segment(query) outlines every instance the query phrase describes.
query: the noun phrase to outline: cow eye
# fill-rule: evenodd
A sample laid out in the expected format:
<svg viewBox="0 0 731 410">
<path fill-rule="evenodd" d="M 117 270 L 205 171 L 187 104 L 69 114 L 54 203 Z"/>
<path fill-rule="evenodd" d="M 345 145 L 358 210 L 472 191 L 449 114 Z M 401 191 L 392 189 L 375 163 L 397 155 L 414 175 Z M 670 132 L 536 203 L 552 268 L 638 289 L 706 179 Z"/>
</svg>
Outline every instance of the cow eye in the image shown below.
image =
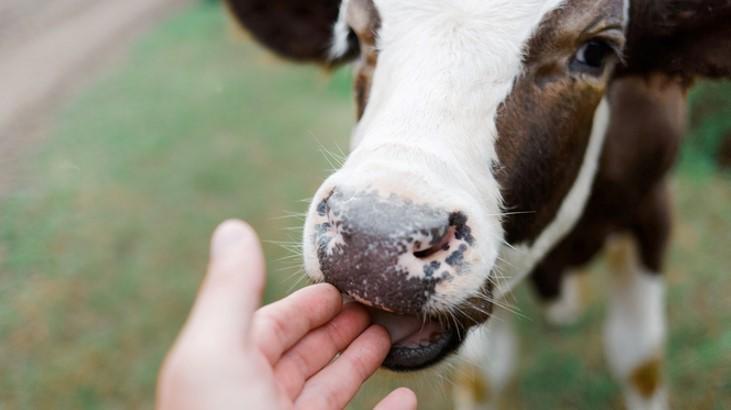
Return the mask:
<svg viewBox="0 0 731 410">
<path fill-rule="evenodd" d="M 570 68 L 575 71 L 586 72 L 593 75 L 602 75 L 606 64 L 614 52 L 613 48 L 603 41 L 599 40 L 590 40 L 582 45 L 577 51 L 570 64 Z"/>
</svg>

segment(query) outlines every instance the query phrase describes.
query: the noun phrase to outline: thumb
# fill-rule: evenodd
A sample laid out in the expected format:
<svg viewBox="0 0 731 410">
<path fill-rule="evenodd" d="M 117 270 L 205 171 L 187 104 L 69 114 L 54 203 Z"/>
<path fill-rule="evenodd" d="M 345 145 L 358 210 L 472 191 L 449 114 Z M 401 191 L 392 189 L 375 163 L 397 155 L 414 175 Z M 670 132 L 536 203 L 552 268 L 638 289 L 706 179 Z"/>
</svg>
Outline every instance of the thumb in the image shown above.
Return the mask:
<svg viewBox="0 0 731 410">
<path fill-rule="evenodd" d="M 206 339 L 203 343 L 233 343 L 239 345 L 249 340 L 248 335 L 254 313 L 260 304 L 265 283 L 265 265 L 260 243 L 254 230 L 244 222 L 237 220 L 230 220 L 221 224 L 216 230 L 211 241 L 210 260 L 206 277 L 200 289 L 187 326 L 186 333 Z"/>
<path fill-rule="evenodd" d="M 413 391 L 407 388 L 402 387 L 393 391 L 377 404 L 374 410 L 416 410 L 417 406 L 417 398 Z"/>
</svg>

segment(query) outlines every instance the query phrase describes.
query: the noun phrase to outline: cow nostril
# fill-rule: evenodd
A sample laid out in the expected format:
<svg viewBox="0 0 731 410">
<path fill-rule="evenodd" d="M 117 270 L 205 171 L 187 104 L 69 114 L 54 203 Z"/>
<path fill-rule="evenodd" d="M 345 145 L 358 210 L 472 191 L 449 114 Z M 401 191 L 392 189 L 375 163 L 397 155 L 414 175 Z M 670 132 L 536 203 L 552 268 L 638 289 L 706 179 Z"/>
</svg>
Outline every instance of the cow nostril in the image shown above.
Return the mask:
<svg viewBox="0 0 731 410">
<path fill-rule="evenodd" d="M 420 259 L 428 258 L 442 250 L 446 250 L 449 248 L 449 244 L 455 236 L 456 229 L 454 226 L 450 226 L 442 237 L 435 241 L 434 241 L 432 245 L 425 249 L 420 250 L 413 252 L 414 256 Z"/>
</svg>

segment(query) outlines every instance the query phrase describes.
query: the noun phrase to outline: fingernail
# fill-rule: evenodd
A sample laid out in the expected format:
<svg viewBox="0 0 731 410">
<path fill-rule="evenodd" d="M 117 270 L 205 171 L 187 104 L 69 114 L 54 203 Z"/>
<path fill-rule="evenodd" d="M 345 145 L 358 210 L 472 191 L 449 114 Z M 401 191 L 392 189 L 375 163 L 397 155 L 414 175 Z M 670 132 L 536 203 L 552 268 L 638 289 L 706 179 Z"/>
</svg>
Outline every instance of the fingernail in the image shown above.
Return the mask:
<svg viewBox="0 0 731 410">
<path fill-rule="evenodd" d="M 230 249 L 234 248 L 238 244 L 245 239 L 248 232 L 247 225 L 241 221 L 235 220 L 228 220 L 219 225 L 214 234 L 211 243 L 211 257 L 217 257 L 225 253 Z"/>
</svg>

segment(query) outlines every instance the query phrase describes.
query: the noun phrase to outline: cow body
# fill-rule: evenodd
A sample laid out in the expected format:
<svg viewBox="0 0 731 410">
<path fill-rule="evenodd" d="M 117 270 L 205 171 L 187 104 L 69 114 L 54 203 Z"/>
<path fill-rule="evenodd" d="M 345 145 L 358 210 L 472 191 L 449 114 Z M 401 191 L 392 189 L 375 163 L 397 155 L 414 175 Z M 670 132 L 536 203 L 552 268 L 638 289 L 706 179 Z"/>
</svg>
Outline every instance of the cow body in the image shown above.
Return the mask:
<svg viewBox="0 0 731 410">
<path fill-rule="evenodd" d="M 695 76 L 719 77 L 731 74 L 731 29 L 725 21 L 731 14 L 729 0 L 527 0 L 523 3 L 500 0 L 276 0 L 230 0 L 233 11 L 256 38 L 284 56 L 333 64 L 355 59 L 355 93 L 358 123 L 351 138 L 352 151 L 342 167 L 321 185 L 310 206 L 303 236 L 305 270 L 313 281 L 327 281 L 372 310 L 374 320 L 388 328 L 394 343 L 384 365 L 394 370 L 414 370 L 433 365 L 457 349 L 464 358 L 454 396 L 460 408 L 489 408 L 508 380 L 516 346 L 502 298 L 527 277 L 546 306 L 547 320 L 567 324 L 579 315 L 575 273 L 603 249 L 609 249 L 614 273 L 604 337 L 609 366 L 624 388 L 627 406 L 633 409 L 668 407 L 661 367 L 665 333 L 663 259 L 671 224 L 666 176 L 676 157 L 685 124 L 686 93 Z"/>
<path fill-rule="evenodd" d="M 662 272 L 663 252 L 668 240 L 671 222 L 666 183 L 666 176 L 676 158 L 685 126 L 686 91 L 689 85 L 684 79 L 657 73 L 642 77 L 636 76 L 616 79 L 609 92 L 612 109 L 611 120 L 591 194 L 584 211 L 575 228 L 547 254 L 531 274 L 531 279 L 541 297 L 549 301 L 560 296 L 562 272 L 580 268 L 595 256 L 612 236 L 630 233 L 636 243 L 643 265 L 652 272 Z"/>
<path fill-rule="evenodd" d="M 685 127 L 686 92 L 689 84 L 685 79 L 655 73 L 647 76 L 633 76 L 614 80 L 608 93 L 611 109 L 611 118 L 601 155 L 598 169 L 587 204 L 575 227 L 546 254 L 531 272 L 529 278 L 545 307 L 546 319 L 554 325 L 572 324 L 580 317 L 583 300 L 578 276 L 585 275 L 582 269 L 602 250 L 606 250 L 613 281 L 609 296 L 610 311 L 605 332 L 607 356 L 615 376 L 624 383 L 628 406 L 632 408 L 663 408 L 667 406 L 661 363 L 665 326 L 663 295 L 663 255 L 670 236 L 671 221 L 667 174 L 675 160 Z M 473 369 L 472 373 L 491 381 L 484 384 L 493 390 L 487 397 L 497 397 L 511 374 L 500 368 L 510 366 L 515 347 L 493 342 L 488 357 L 466 351 L 472 361 L 482 359 L 482 363 L 493 363 L 480 370 Z M 513 340 L 511 326 L 501 323 L 482 339 Z M 485 405 L 467 388 L 456 396 L 466 409 Z M 490 340 L 480 340 L 472 344 L 490 345 Z M 508 358 L 496 363 L 490 362 L 496 357 Z"/>
</svg>

